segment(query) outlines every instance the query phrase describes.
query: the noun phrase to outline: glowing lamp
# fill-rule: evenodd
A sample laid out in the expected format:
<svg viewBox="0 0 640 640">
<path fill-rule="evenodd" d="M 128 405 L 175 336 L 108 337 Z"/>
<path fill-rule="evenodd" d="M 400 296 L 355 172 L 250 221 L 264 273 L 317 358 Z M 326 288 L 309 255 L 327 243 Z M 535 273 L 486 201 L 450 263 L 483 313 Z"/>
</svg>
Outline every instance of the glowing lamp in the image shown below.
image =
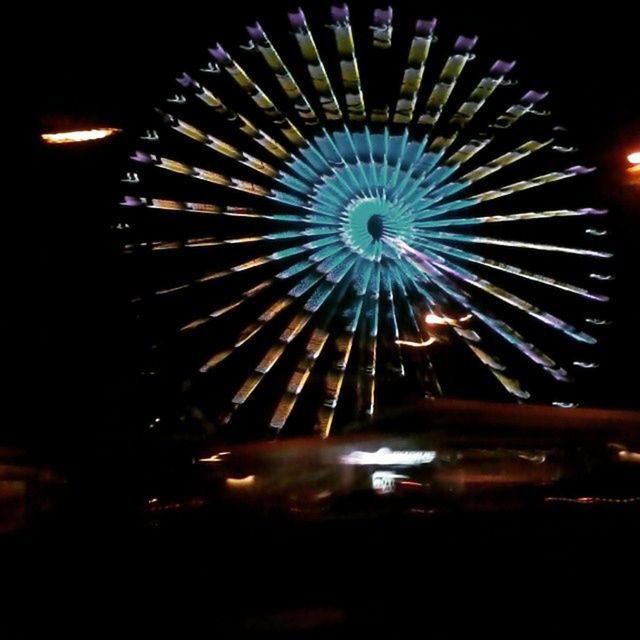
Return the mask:
<svg viewBox="0 0 640 640">
<path fill-rule="evenodd" d="M 65 144 L 89 141 L 96 140 L 108 137 L 120 131 L 120 129 L 114 128 L 95 128 L 93 129 L 41 134 L 42 140 L 48 144 Z"/>
</svg>

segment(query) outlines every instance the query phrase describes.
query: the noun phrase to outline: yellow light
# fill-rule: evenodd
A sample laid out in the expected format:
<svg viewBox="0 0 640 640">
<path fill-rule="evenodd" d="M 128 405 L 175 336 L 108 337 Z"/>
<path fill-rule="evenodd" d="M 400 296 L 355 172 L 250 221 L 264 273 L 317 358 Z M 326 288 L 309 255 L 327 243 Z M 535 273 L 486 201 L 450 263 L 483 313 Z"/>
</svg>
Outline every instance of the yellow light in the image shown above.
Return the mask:
<svg viewBox="0 0 640 640">
<path fill-rule="evenodd" d="M 95 129 L 41 134 L 42 140 L 48 144 L 66 144 L 101 139 L 112 135 L 122 130 L 115 128 L 95 128 Z"/>
<path fill-rule="evenodd" d="M 640 453 L 625 450 L 618 452 L 618 456 L 621 461 L 627 462 L 640 463 Z"/>
<path fill-rule="evenodd" d="M 431 337 L 426 341 L 422 342 L 418 342 L 403 340 L 396 340 L 395 343 L 399 345 L 421 348 L 429 346 L 435 342 L 436 342 L 435 338 Z"/>
<path fill-rule="evenodd" d="M 224 460 L 220 457 L 223 456 L 230 455 L 230 452 L 224 451 L 225 452 L 220 452 L 212 455 L 208 457 L 198 459 L 199 462 L 208 463 L 221 462 Z"/>
<path fill-rule="evenodd" d="M 443 325 L 450 324 L 451 320 L 448 318 L 434 314 L 430 313 L 425 316 L 425 322 L 430 325 Z"/>
<path fill-rule="evenodd" d="M 425 320 L 426 324 L 431 325 L 456 325 L 459 323 L 466 322 L 472 318 L 472 314 L 468 314 L 459 318 L 458 320 L 445 316 L 440 316 L 436 314 L 430 313 L 425 316 Z"/>
<path fill-rule="evenodd" d="M 629 177 L 627 183 L 636 187 L 640 187 L 640 151 L 635 151 L 628 154 L 627 159 L 630 166 L 627 167 L 626 172 Z"/>
<path fill-rule="evenodd" d="M 241 478 L 232 478 L 230 477 L 225 480 L 227 487 L 232 488 L 241 488 L 248 487 L 252 486 L 255 482 L 255 475 L 251 475 Z"/>
</svg>

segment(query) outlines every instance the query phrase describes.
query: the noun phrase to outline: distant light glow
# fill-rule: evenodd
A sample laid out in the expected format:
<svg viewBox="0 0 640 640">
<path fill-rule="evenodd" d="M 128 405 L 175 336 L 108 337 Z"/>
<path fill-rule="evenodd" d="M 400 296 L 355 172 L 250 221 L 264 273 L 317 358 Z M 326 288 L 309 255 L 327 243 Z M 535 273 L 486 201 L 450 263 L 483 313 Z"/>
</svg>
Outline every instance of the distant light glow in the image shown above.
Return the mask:
<svg viewBox="0 0 640 640">
<path fill-rule="evenodd" d="M 618 456 L 621 461 L 627 462 L 640 463 L 640 453 L 631 451 L 624 450 L 618 452 Z"/>
<path fill-rule="evenodd" d="M 42 140 L 48 144 L 66 144 L 101 139 L 112 135 L 122 130 L 116 128 L 97 128 L 93 129 L 53 133 L 45 133 L 41 135 Z"/>
<path fill-rule="evenodd" d="M 640 151 L 636 151 L 631 153 L 627 156 L 627 158 L 628 162 L 632 165 L 640 165 Z"/>
<path fill-rule="evenodd" d="M 346 455 L 341 457 L 341 463 L 347 465 L 367 465 L 390 466 L 413 466 L 430 463 L 434 461 L 436 457 L 436 452 L 428 450 L 393 450 L 389 448 L 381 448 L 374 452 L 358 451 L 353 451 Z"/>
<path fill-rule="evenodd" d="M 247 487 L 253 485 L 255 482 L 255 475 L 251 475 L 241 478 L 226 478 L 225 482 L 228 487 L 240 488 L 241 487 Z"/>
</svg>

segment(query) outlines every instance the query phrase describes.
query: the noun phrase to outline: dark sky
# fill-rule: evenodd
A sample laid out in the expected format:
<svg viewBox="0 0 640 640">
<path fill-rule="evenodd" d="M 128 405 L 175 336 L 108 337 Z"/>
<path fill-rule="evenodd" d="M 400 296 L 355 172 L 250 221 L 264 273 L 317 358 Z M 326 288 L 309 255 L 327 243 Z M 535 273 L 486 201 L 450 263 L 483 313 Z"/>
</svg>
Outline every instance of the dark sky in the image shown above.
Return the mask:
<svg viewBox="0 0 640 640">
<path fill-rule="evenodd" d="M 160 9 L 156 3 L 112 3 L 93 6 L 91 11 L 58 4 L 47 6 L 31 17 L 32 30 L 25 44 L 37 62 L 29 66 L 27 78 L 39 97 L 36 109 L 41 115 L 68 114 L 70 109 L 125 123 L 140 115 L 171 78 L 171 73 L 195 59 L 201 59 L 205 47 L 220 39 L 231 46 L 244 42 L 243 25 L 257 18 L 268 24 L 284 22 L 286 9 L 297 6 L 296 2 L 240 3 L 210 3 L 207 10 L 203 4 L 189 1 Z M 637 114 L 639 96 L 634 61 L 637 57 L 637 18 L 630 3 L 610 2 L 595 11 L 580 3 L 543 1 L 534 3 L 468 3 L 434 2 L 419 4 L 405 0 L 394 3 L 397 25 L 418 16 L 438 16 L 440 30 L 480 36 L 478 52 L 484 56 L 496 55 L 519 60 L 519 71 L 526 71 L 532 79 L 567 101 L 572 130 L 608 145 Z M 381 2 L 352 2 L 352 14 L 363 17 Z M 321 20 L 330 3 L 312 2 L 305 6 L 307 13 Z"/>
<path fill-rule="evenodd" d="M 54 4 L 32 13 L 23 43 L 20 101 L 29 116 L 36 200 L 30 194 L 19 221 L 29 241 L 21 255 L 27 277 L 19 295 L 21 325 L 27 329 L 16 397 L 25 423 L 44 425 L 62 421 L 78 430 L 124 423 L 131 397 L 132 357 L 139 339 L 130 321 L 123 292 L 127 276 L 113 256 L 112 212 L 130 141 L 125 137 L 83 148 L 42 149 L 36 137 L 44 129 L 97 123 L 137 131 L 148 121 L 154 104 L 174 90 L 174 75 L 206 59 L 206 47 L 220 40 L 232 48 L 245 41 L 242 26 L 256 18 L 269 25 L 285 18 L 284 12 L 296 4 L 272 1 L 258 4 L 184 2 L 161 5 L 157 3 L 106 3 L 78 8 Z M 635 390 L 636 371 L 631 368 L 639 364 L 637 294 L 639 224 L 638 191 L 623 185 L 624 153 L 640 145 L 640 93 L 638 79 L 638 19 L 631 2 L 609 2 L 594 10 L 583 3 L 543 2 L 509 3 L 432 3 L 394 2 L 397 20 L 437 15 L 444 35 L 480 35 L 478 53 L 484 58 L 518 59 L 521 82 L 533 88 L 551 91 L 554 110 L 581 148 L 580 161 L 600 166 L 596 191 L 602 200 L 610 199 L 618 275 L 611 312 L 617 326 L 608 338 L 607 355 L 599 381 L 608 387 L 602 397 L 607 405 L 640 407 Z M 366 14 L 382 3 L 351 2 L 352 13 Z M 303 3 L 306 12 L 320 15 L 330 3 Z"/>
</svg>

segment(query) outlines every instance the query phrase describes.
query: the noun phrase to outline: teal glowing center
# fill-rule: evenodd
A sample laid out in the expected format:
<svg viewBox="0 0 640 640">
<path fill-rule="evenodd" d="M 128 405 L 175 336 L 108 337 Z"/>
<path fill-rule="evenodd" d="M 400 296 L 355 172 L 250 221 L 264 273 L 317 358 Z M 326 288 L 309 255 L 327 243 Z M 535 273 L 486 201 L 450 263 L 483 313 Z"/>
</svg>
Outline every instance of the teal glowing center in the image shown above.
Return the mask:
<svg viewBox="0 0 640 640">
<path fill-rule="evenodd" d="M 427 149 L 427 137 L 417 141 L 410 140 L 407 131 L 402 135 L 391 135 L 387 128 L 383 133 L 353 132 L 346 129 L 318 136 L 289 163 L 289 172 L 280 174 L 279 181 L 297 194 L 276 190 L 271 192 L 279 201 L 305 210 L 305 219 L 310 225 L 309 235 L 329 235 L 334 228 L 339 234 L 332 239 L 342 241 L 343 250 L 336 254 L 327 244 L 332 238 L 314 240 L 314 246 L 327 248 L 321 255 L 322 259 L 334 256 L 327 268 L 332 269 L 343 263 L 346 251 L 355 253 L 358 259 L 380 262 L 387 258 L 396 264 L 399 256 L 393 245 L 414 242 L 419 228 L 429 217 L 445 213 L 439 209 L 440 200 L 466 187 L 466 182 L 447 182 L 456 166 L 438 166 L 443 154 L 442 149 Z M 447 205 L 446 211 L 466 206 L 466 203 Z"/>
<path fill-rule="evenodd" d="M 386 255 L 389 251 L 382 239 L 390 237 L 405 239 L 410 230 L 409 224 L 397 206 L 381 197 L 363 197 L 354 200 L 347 208 L 343 216 L 342 236 L 346 244 L 361 256 L 370 260 L 379 260 L 382 255 Z"/>
</svg>

